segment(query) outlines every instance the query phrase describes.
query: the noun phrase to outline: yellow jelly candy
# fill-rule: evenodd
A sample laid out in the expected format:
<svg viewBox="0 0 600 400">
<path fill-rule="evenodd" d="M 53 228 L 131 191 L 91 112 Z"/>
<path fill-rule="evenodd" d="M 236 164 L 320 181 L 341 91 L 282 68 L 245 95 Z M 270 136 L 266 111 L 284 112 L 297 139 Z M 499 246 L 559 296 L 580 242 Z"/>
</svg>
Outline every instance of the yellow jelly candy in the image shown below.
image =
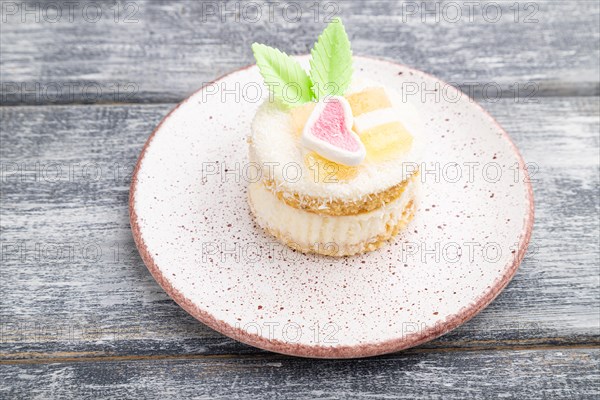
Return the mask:
<svg viewBox="0 0 600 400">
<path fill-rule="evenodd" d="M 366 158 L 371 161 L 381 161 L 408 151 L 412 145 L 413 137 L 400 122 L 395 121 L 374 127 L 365 131 L 360 134 L 360 138 L 366 149 Z"/>
<path fill-rule="evenodd" d="M 391 103 L 384 90 L 382 87 L 375 87 L 373 88 L 368 88 L 360 92 L 354 93 L 347 96 L 346 97 L 351 107 L 353 116 L 356 117 L 362 114 L 376 110 L 391 107 Z"/>
<path fill-rule="evenodd" d="M 293 132 L 298 135 L 301 135 L 305 125 L 316 105 L 314 102 L 310 102 L 291 109 L 290 113 Z"/>
<path fill-rule="evenodd" d="M 309 171 L 310 178 L 316 182 L 325 183 L 335 183 L 352 179 L 358 174 L 358 167 L 353 167 L 342 165 L 326 159 L 314 152 L 310 152 L 305 155 L 304 160 L 305 164 Z"/>
</svg>

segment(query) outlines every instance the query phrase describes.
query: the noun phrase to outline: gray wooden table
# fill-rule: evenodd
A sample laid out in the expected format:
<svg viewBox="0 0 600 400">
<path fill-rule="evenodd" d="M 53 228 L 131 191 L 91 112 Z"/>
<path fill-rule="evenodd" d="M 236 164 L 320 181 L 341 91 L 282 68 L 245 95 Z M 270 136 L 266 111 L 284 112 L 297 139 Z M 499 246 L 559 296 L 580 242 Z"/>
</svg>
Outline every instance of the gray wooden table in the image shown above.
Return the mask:
<svg viewBox="0 0 600 400">
<path fill-rule="evenodd" d="M 2 1 L 1 44 L 1 283 L 0 398 L 255 398 L 348 398 L 594 398 L 599 395 L 600 294 L 599 243 L 600 6 L 597 1 L 482 2 L 474 7 L 466 2 L 428 4 L 392 1 L 263 2 L 124 1 L 119 3 L 81 0 L 77 3 Z M 491 306 L 460 328 L 432 342 L 401 353 L 368 359 L 335 361 L 300 359 L 268 353 L 239 343 L 210 330 L 185 313 L 155 283 L 138 256 L 130 233 L 127 206 L 130 173 L 142 146 L 152 129 L 174 104 L 219 75 L 252 62 L 251 42 L 266 42 L 296 54 L 307 53 L 329 14 L 343 16 L 356 54 L 378 56 L 404 63 L 460 85 L 477 99 L 510 133 L 528 162 L 538 165 L 535 180 L 536 219 L 530 250 L 514 280 Z"/>
</svg>

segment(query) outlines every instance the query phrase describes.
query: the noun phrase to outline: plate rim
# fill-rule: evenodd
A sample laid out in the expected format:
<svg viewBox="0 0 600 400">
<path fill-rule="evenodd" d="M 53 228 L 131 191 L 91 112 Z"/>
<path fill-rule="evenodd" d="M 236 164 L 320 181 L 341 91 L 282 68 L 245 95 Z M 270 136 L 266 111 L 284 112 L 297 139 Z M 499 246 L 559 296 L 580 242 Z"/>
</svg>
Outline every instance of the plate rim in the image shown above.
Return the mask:
<svg viewBox="0 0 600 400">
<path fill-rule="evenodd" d="M 515 275 L 524 257 L 531 237 L 535 213 L 533 191 L 524 159 L 510 136 L 488 111 L 467 94 L 457 89 L 469 98 L 471 103 L 478 107 L 500 131 L 503 139 L 507 140 L 524 174 L 524 182 L 527 189 L 526 200 L 529 204 L 519 247 L 511 265 L 500 279 L 496 280 L 489 290 L 472 303 L 460 309 L 457 313 L 447 316 L 440 324 L 429 327 L 415 334 L 407 335 L 377 343 L 368 343 L 356 345 L 327 346 L 290 343 L 275 339 L 269 339 L 233 326 L 215 317 L 210 313 L 202 309 L 171 284 L 154 260 L 142 237 L 137 215 L 134 205 L 139 171 L 147 150 L 154 137 L 164 124 L 174 113 L 177 109 L 206 88 L 232 75 L 253 67 L 257 64 L 249 64 L 224 74 L 207 83 L 180 102 L 163 117 L 146 141 L 138 157 L 131 179 L 128 204 L 130 224 L 135 244 L 145 265 L 158 284 L 178 305 L 199 321 L 220 333 L 245 344 L 265 350 L 292 356 L 332 359 L 370 357 L 399 351 L 425 343 L 443 335 L 467 322 L 489 305 L 503 290 Z M 356 58 L 380 62 L 428 77 L 447 85 L 448 83 L 426 72 L 384 58 L 354 55 Z M 305 57 L 309 54 L 303 54 L 296 57 Z"/>
</svg>

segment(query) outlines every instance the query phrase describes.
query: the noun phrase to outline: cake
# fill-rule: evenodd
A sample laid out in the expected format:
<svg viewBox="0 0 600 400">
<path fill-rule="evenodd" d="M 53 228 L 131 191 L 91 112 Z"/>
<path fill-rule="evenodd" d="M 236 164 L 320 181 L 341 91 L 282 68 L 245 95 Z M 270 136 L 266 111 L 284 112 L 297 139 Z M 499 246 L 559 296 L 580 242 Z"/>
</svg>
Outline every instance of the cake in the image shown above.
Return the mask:
<svg viewBox="0 0 600 400">
<path fill-rule="evenodd" d="M 409 224 L 415 213 L 420 182 L 419 171 L 422 137 L 417 131 L 419 125 L 417 114 L 394 90 L 366 76 L 360 76 L 353 71 L 350 45 L 342 21 L 336 18 L 321 34 L 311 53 L 310 72 L 306 72 L 294 59 L 275 49 L 261 44 L 253 44 L 253 50 L 261 73 L 272 94 L 259 108 L 252 122 L 249 143 L 249 160 L 260 172 L 260 178 L 249 183 L 248 194 L 250 208 L 258 225 L 282 242 L 297 250 L 333 256 L 347 256 L 379 249 Z"/>
</svg>

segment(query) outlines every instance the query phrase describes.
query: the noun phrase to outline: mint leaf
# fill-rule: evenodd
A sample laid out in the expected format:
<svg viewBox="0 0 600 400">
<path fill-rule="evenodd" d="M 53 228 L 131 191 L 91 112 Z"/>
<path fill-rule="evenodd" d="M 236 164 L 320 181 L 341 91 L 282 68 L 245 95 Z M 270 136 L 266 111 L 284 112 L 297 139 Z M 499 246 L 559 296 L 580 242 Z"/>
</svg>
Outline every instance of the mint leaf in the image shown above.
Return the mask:
<svg viewBox="0 0 600 400">
<path fill-rule="evenodd" d="M 317 100 L 321 100 L 327 96 L 343 95 L 350 84 L 352 76 L 352 53 L 349 40 L 340 18 L 336 18 L 328 25 L 320 36 L 311 51 L 310 70 L 310 76 L 314 84 L 313 89 Z"/>
<path fill-rule="evenodd" d="M 298 106 L 312 100 L 314 96 L 312 89 L 313 84 L 309 76 L 299 63 L 286 54 L 274 48 L 258 43 L 253 43 L 252 48 L 258 67 L 266 85 L 275 97 L 275 99 L 288 106 Z"/>
</svg>

